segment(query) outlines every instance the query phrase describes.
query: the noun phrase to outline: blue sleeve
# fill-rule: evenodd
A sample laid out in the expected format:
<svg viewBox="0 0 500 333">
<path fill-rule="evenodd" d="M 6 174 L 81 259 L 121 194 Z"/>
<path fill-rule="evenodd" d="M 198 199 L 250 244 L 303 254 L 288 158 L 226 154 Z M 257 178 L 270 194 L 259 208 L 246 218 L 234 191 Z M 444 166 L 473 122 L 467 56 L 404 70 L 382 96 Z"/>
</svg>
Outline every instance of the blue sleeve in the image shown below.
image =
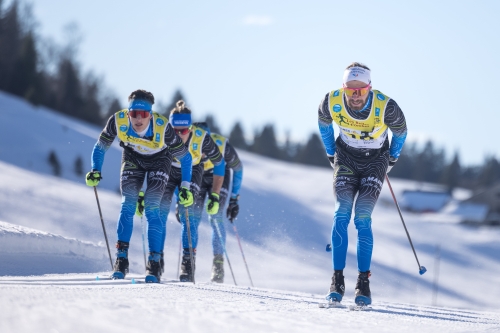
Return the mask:
<svg viewBox="0 0 500 333">
<path fill-rule="evenodd" d="M 405 130 L 405 132 L 401 134 L 397 134 L 393 133 L 389 152 L 391 157 L 393 157 L 397 159 L 400 155 L 407 136 L 407 132 Z"/>
<path fill-rule="evenodd" d="M 188 153 L 183 156 L 179 158 L 181 165 L 182 182 L 191 182 L 192 174 L 192 157 L 190 153 Z"/>
<path fill-rule="evenodd" d="M 224 159 L 221 159 L 221 163 L 218 163 L 220 164 L 214 166 L 213 173 L 215 175 L 220 176 L 224 176 L 225 174 L 225 166 L 226 164 Z"/>
<path fill-rule="evenodd" d="M 318 121 L 319 130 L 320 132 L 322 141 L 326 151 L 327 155 L 331 157 L 335 154 L 336 148 L 335 141 L 333 124 L 331 123 L 328 124 L 321 121 Z"/>
<path fill-rule="evenodd" d="M 101 172 L 105 154 L 109 146 L 107 146 L 98 141 L 95 145 L 93 149 L 91 159 L 92 168 L 93 172 L 95 170 Z"/>
<path fill-rule="evenodd" d="M 240 188 L 241 188 L 243 173 L 243 167 L 240 168 L 236 170 L 233 170 L 233 179 L 232 192 L 231 196 L 234 197 L 236 197 L 239 193 Z"/>
</svg>

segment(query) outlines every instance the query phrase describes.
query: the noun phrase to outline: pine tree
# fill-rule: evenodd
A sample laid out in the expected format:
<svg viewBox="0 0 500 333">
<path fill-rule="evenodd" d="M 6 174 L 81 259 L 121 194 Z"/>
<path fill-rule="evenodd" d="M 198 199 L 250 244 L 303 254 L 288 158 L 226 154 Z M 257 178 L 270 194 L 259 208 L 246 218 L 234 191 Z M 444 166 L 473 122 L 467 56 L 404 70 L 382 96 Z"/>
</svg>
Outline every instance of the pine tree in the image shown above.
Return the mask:
<svg viewBox="0 0 500 333">
<path fill-rule="evenodd" d="M 441 179 L 441 183 L 446 185 L 449 192 L 451 193 L 455 187 L 459 186 L 461 172 L 461 168 L 459 160 L 459 155 L 456 151 L 452 161 L 447 165 L 443 171 Z"/>
<path fill-rule="evenodd" d="M 326 167 L 330 167 L 330 164 L 326 156 L 324 147 L 322 142 L 318 134 L 314 133 L 310 137 L 308 141 L 305 146 L 301 147 L 300 151 L 298 151 L 295 161 L 299 163 L 320 166 Z"/>
<path fill-rule="evenodd" d="M 229 141 L 233 147 L 238 148 L 244 150 L 248 150 L 248 145 L 245 138 L 243 129 L 241 126 L 240 122 L 236 122 L 231 131 L 229 137 Z"/>
<path fill-rule="evenodd" d="M 219 127 L 216 122 L 215 117 L 209 114 L 209 115 L 206 116 L 205 121 L 210 129 L 211 132 L 213 133 L 217 133 L 222 135 L 221 131 Z"/>
<path fill-rule="evenodd" d="M 82 160 L 81 156 L 78 156 L 75 161 L 74 167 L 75 167 L 74 171 L 77 176 L 82 176 L 84 173 L 83 158 Z"/>
<path fill-rule="evenodd" d="M 55 152 L 55 151 L 51 150 L 48 157 L 48 163 L 51 165 L 53 173 L 56 176 L 61 176 L 61 165 Z"/>
<path fill-rule="evenodd" d="M 251 147 L 251 151 L 261 155 L 277 159 L 281 156 L 281 152 L 277 144 L 274 130 L 274 126 L 270 124 L 264 126 L 262 132 L 258 133 L 258 131 L 254 137 L 254 141 Z"/>
</svg>

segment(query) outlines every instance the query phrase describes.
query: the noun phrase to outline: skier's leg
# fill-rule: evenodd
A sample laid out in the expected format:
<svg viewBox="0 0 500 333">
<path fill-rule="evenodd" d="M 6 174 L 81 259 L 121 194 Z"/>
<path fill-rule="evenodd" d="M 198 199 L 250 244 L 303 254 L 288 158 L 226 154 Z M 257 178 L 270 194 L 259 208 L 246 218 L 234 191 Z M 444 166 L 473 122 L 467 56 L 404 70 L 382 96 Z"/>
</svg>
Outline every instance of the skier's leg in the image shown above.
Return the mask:
<svg viewBox="0 0 500 333">
<path fill-rule="evenodd" d="M 180 185 L 181 181 L 181 172 L 180 168 L 172 167 L 171 168 L 168 181 L 163 195 L 160 204 L 160 214 L 162 222 L 163 227 L 163 233 L 161 243 L 161 249 L 163 252 L 167 232 L 166 228 L 166 224 L 171 207 L 172 199 L 176 188 Z"/>
<path fill-rule="evenodd" d="M 138 196 L 141 187 L 143 183 L 146 172 L 140 164 L 140 161 L 137 160 L 132 156 L 124 152 L 122 156 L 122 162 L 120 184 L 120 188 L 122 196 L 121 210 L 117 226 L 117 231 L 118 241 L 129 243 L 130 241 L 133 229 L 133 218 L 135 213 Z"/>
<path fill-rule="evenodd" d="M 149 253 L 160 253 L 163 249 L 164 234 L 166 226 L 165 223 L 166 221 L 161 218 L 160 209 L 160 203 L 164 194 L 168 182 L 171 163 L 170 155 L 165 155 L 152 161 L 148 169 L 147 186 L 145 194 L 145 213 L 148 223 L 148 237 Z"/>
<path fill-rule="evenodd" d="M 196 250 L 198 238 L 198 226 L 200 221 L 196 219 L 194 212 L 194 204 L 188 207 L 181 206 L 179 217 L 180 216 L 182 227 L 182 241 L 184 249 L 189 249 L 189 243 L 188 239 L 186 221 L 187 223 L 187 213 L 189 216 L 190 229 L 191 237 L 192 248 Z M 194 166 L 193 167 L 192 172 L 191 187 L 191 191 L 195 200 L 196 200 L 197 196 L 199 195 L 203 172 L 203 164 L 199 164 Z"/>
<path fill-rule="evenodd" d="M 361 171 L 361 179 L 359 191 L 355 206 L 355 213 L 354 222 L 358 232 L 357 245 L 357 250 L 358 268 L 359 272 L 368 272 L 370 269 L 373 246 L 373 235 L 371 226 L 372 222 L 371 216 L 383 185 L 388 164 L 388 154 L 382 154 L 364 167 Z"/>
<path fill-rule="evenodd" d="M 358 187 L 359 180 L 356 171 L 348 157 L 338 151 L 336 157 L 334 165 L 334 174 L 333 187 L 335 202 L 335 211 L 333 220 L 332 235 L 332 261 L 334 270 L 343 270 L 346 264 L 346 260 L 348 243 L 348 234 L 347 229 L 351 218 L 353 203 Z"/>
<path fill-rule="evenodd" d="M 223 248 L 226 243 L 226 232 L 224 222 L 224 211 L 225 205 L 228 195 L 228 189 L 230 181 L 230 169 L 226 167 L 225 174 L 223 184 L 221 188 L 219 202 L 219 211 L 213 215 L 209 215 L 209 221 L 212 228 L 212 244 L 214 257 L 220 255 L 218 256 L 222 256 L 223 252 Z M 216 222 L 222 238 L 220 239 L 217 231 Z M 212 180 L 213 183 L 213 177 Z"/>
</svg>

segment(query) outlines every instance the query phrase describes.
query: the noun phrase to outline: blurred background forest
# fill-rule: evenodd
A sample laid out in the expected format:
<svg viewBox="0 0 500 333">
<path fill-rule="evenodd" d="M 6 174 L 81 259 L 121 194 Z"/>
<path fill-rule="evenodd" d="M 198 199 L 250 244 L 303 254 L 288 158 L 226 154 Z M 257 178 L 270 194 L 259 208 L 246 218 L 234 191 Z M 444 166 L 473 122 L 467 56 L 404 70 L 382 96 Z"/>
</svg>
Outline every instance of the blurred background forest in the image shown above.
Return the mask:
<svg viewBox="0 0 500 333">
<path fill-rule="evenodd" d="M 37 24 L 32 12 L 30 5 L 14 0 L 8 7 L 0 0 L 0 90 L 19 96 L 35 105 L 42 105 L 62 113 L 102 127 L 111 115 L 124 107 L 119 101 L 124 100 L 124 96 L 118 98 L 111 88 L 106 86 L 104 78 L 90 70 L 86 71 L 78 60 L 78 47 L 81 37 L 75 24 L 69 24 L 66 28 L 67 42 L 62 46 L 37 34 Z M 457 186 L 475 190 L 483 189 L 495 184 L 500 178 L 500 163 L 494 156 L 486 156 L 482 165 L 461 165 L 459 154 L 446 152 L 432 141 L 427 141 L 424 145 L 408 141 L 396 166 L 391 172 L 391 176 L 406 179 L 445 184 L 450 191 Z M 206 121 L 213 131 L 226 135 L 235 147 L 261 155 L 293 163 L 299 163 L 324 167 L 330 167 L 320 138 L 318 133 L 312 133 L 306 142 L 292 142 L 290 133 L 285 134 L 285 140 L 279 140 L 273 124 L 263 124 L 261 128 L 256 128 L 253 133 L 245 133 L 241 123 L 236 122 L 229 133 L 221 133 L 214 113 L 196 121 Z M 155 110 L 167 116 L 177 100 L 184 99 L 189 106 L 189 98 L 180 90 L 176 90 L 170 101 L 157 101 Z M 316 105 L 312 105 L 310 117 L 314 117 Z"/>
</svg>

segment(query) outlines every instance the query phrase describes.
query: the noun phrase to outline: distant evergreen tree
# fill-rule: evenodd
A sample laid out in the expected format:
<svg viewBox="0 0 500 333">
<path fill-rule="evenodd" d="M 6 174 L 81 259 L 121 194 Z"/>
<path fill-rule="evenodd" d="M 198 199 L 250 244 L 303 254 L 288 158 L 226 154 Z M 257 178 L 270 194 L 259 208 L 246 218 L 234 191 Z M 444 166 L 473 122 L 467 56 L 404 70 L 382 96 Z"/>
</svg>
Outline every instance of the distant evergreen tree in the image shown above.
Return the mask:
<svg viewBox="0 0 500 333">
<path fill-rule="evenodd" d="M 0 89 L 8 92 L 12 92 L 11 87 L 21 47 L 22 41 L 22 28 L 19 16 L 19 5 L 17 0 L 14 0 L 4 13 L 3 10 L 0 19 Z"/>
<path fill-rule="evenodd" d="M 75 174 L 78 176 L 82 176 L 84 173 L 83 158 L 82 160 L 81 156 L 78 156 L 75 161 L 74 167 Z"/>
<path fill-rule="evenodd" d="M 51 165 L 53 173 L 56 176 L 61 176 L 61 165 L 55 152 L 55 151 L 51 150 L 48 157 L 48 163 Z"/>
<path fill-rule="evenodd" d="M 415 143 L 409 143 L 407 142 L 404 146 L 400 156 L 395 166 L 390 172 L 391 177 L 406 179 L 412 179 L 414 173 L 415 164 L 419 154 L 416 147 Z"/>
<path fill-rule="evenodd" d="M 433 142 L 430 139 L 425 145 L 421 152 L 417 154 L 413 170 L 413 179 L 418 181 L 431 182 L 437 183 L 440 179 L 440 176 L 443 170 L 445 163 L 445 156 L 443 150 L 435 150 Z"/>
<path fill-rule="evenodd" d="M 245 138 L 243 129 L 240 123 L 241 122 L 236 122 L 231 131 L 229 137 L 229 141 L 233 147 L 245 150 L 248 150 L 248 145 Z"/>
<path fill-rule="evenodd" d="M 279 159 L 281 155 L 281 152 L 277 144 L 276 138 L 274 130 L 274 126 L 270 124 L 264 126 L 261 132 L 257 132 L 254 137 L 254 141 L 251 147 L 251 151 L 261 155 L 277 159 Z"/>
<path fill-rule="evenodd" d="M 455 152 L 453 159 L 444 169 L 441 178 L 441 183 L 446 184 L 447 188 L 450 193 L 459 185 L 461 173 L 461 169 L 458 152 Z"/>
<path fill-rule="evenodd" d="M 500 163 L 495 157 L 491 156 L 486 158 L 484 163 L 480 170 L 478 177 L 477 184 L 478 187 L 489 187 L 500 181 Z"/>
<path fill-rule="evenodd" d="M 310 137 L 308 141 L 305 146 L 301 147 L 300 151 L 298 151 L 297 155 L 294 161 L 299 163 L 319 166 L 326 167 L 330 167 L 330 164 L 326 155 L 324 147 L 322 142 L 318 134 L 314 133 Z"/>
<path fill-rule="evenodd" d="M 114 97 L 109 105 L 108 109 L 103 118 L 104 122 L 107 122 L 108 119 L 117 112 L 123 109 L 118 99 Z"/>
<path fill-rule="evenodd" d="M 219 127 L 216 122 L 215 117 L 209 114 L 209 115 L 206 116 L 205 121 L 209 127 L 211 131 L 211 132 L 220 134 L 222 135 L 221 131 Z"/>
</svg>

